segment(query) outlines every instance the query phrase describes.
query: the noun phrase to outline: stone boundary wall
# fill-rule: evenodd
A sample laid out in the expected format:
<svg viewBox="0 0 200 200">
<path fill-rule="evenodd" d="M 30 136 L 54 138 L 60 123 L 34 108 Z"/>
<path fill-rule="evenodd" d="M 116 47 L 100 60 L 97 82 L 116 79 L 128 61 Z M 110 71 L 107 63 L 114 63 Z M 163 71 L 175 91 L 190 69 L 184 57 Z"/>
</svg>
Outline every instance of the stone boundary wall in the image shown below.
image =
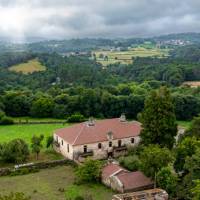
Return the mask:
<svg viewBox="0 0 200 200">
<path fill-rule="evenodd" d="M 21 165 L 16 165 L 12 168 L 0 168 L 0 176 L 5 176 L 9 175 L 13 172 L 17 171 L 24 168 L 29 169 L 43 169 L 50 168 L 58 166 L 68 165 L 75 166 L 77 165 L 74 161 L 66 159 L 64 159 L 62 160 L 49 161 L 34 163 L 29 163 Z"/>
<path fill-rule="evenodd" d="M 38 121 L 32 122 L 34 121 L 30 122 L 27 122 L 24 121 L 20 122 L 14 122 L 14 124 L 21 125 L 26 125 L 41 124 L 64 124 L 68 123 L 65 121 L 61 122 L 63 121 L 58 121 L 44 122 L 46 121 L 42 122 Z"/>
</svg>

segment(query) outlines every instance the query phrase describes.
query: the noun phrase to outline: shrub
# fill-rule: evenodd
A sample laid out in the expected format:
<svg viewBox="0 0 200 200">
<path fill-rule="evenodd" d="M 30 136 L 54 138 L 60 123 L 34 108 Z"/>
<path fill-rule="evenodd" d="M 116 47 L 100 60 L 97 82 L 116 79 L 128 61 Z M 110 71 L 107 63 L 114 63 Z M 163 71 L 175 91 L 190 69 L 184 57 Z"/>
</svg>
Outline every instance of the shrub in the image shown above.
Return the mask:
<svg viewBox="0 0 200 200">
<path fill-rule="evenodd" d="M 77 196 L 77 198 L 76 196 L 74 200 L 84 200 L 84 197 L 80 196 Z"/>
<path fill-rule="evenodd" d="M 14 120 L 13 122 L 12 118 L 5 116 L 3 116 L 0 121 L 0 124 L 3 125 L 10 125 L 14 124 Z"/>
<path fill-rule="evenodd" d="M 46 143 L 46 148 L 50 148 L 48 147 L 53 146 L 54 139 L 53 136 L 49 136 L 48 138 L 47 136 Z"/>
<path fill-rule="evenodd" d="M 0 200 L 30 200 L 31 198 L 30 197 L 26 197 L 24 193 L 11 193 L 8 195 L 2 196 L 0 193 Z"/>
<path fill-rule="evenodd" d="M 29 151 L 27 143 L 24 140 L 20 139 L 15 139 L 4 145 L 1 145 L 1 157 L 3 161 L 13 163 L 21 163 L 27 160 L 27 159 L 29 155 Z"/>
<path fill-rule="evenodd" d="M 72 123 L 78 122 L 82 122 L 86 120 L 85 119 L 83 115 L 76 113 L 78 114 L 74 114 L 67 118 L 67 122 Z"/>
<path fill-rule="evenodd" d="M 125 168 L 131 171 L 135 171 L 139 169 L 140 165 L 140 161 L 138 157 L 139 156 L 134 155 L 132 156 L 122 157 L 119 159 L 120 165 L 121 165 Z"/>
<path fill-rule="evenodd" d="M 92 182 L 96 182 L 100 181 L 101 173 L 102 164 L 101 162 L 97 160 L 87 159 L 84 163 L 83 165 L 78 166 L 78 168 L 76 172 L 76 175 L 78 179 L 77 181 L 80 183 L 83 182 L 88 182 L 88 183 Z"/>
</svg>

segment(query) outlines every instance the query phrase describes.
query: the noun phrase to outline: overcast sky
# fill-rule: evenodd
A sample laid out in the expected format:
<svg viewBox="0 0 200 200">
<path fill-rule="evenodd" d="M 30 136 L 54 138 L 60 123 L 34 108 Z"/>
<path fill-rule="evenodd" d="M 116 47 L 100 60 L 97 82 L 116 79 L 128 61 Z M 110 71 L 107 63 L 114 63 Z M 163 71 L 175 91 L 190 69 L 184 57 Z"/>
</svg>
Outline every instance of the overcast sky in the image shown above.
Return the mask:
<svg viewBox="0 0 200 200">
<path fill-rule="evenodd" d="M 89 37 L 129 37 L 148 36 L 181 32 L 200 32 L 200 0 L 0 0 L 0 37 L 11 37 L 14 41 L 16 38 L 37 37 L 61 39 Z"/>
</svg>

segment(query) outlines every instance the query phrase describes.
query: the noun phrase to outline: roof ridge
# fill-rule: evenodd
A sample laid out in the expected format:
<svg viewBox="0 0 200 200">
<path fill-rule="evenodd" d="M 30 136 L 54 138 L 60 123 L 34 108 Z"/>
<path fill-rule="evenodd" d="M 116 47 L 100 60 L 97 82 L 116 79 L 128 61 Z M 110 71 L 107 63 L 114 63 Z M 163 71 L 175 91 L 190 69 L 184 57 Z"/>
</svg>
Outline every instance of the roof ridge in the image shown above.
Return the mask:
<svg viewBox="0 0 200 200">
<path fill-rule="evenodd" d="M 83 130 L 85 127 L 85 123 L 83 123 L 83 125 L 80 130 L 74 141 L 72 145 L 74 145 L 76 142 L 78 138 L 81 134 Z"/>
</svg>

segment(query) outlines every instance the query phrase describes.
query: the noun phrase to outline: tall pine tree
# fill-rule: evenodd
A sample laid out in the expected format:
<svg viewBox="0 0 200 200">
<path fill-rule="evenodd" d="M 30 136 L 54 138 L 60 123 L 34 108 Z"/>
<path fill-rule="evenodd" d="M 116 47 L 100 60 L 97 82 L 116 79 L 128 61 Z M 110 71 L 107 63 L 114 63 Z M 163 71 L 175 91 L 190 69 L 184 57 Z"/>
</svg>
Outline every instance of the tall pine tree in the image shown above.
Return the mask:
<svg viewBox="0 0 200 200">
<path fill-rule="evenodd" d="M 177 133 L 177 127 L 175 114 L 174 109 L 174 105 L 173 105 L 171 97 L 170 92 L 166 87 L 162 87 L 158 90 L 152 91 L 150 95 L 146 100 L 145 102 L 145 106 L 144 110 L 139 117 L 142 124 L 143 129 L 141 133 L 141 135 L 142 143 L 146 145 L 151 144 L 158 144 L 163 147 L 173 148 L 172 147 L 175 141 L 175 137 Z"/>
</svg>

